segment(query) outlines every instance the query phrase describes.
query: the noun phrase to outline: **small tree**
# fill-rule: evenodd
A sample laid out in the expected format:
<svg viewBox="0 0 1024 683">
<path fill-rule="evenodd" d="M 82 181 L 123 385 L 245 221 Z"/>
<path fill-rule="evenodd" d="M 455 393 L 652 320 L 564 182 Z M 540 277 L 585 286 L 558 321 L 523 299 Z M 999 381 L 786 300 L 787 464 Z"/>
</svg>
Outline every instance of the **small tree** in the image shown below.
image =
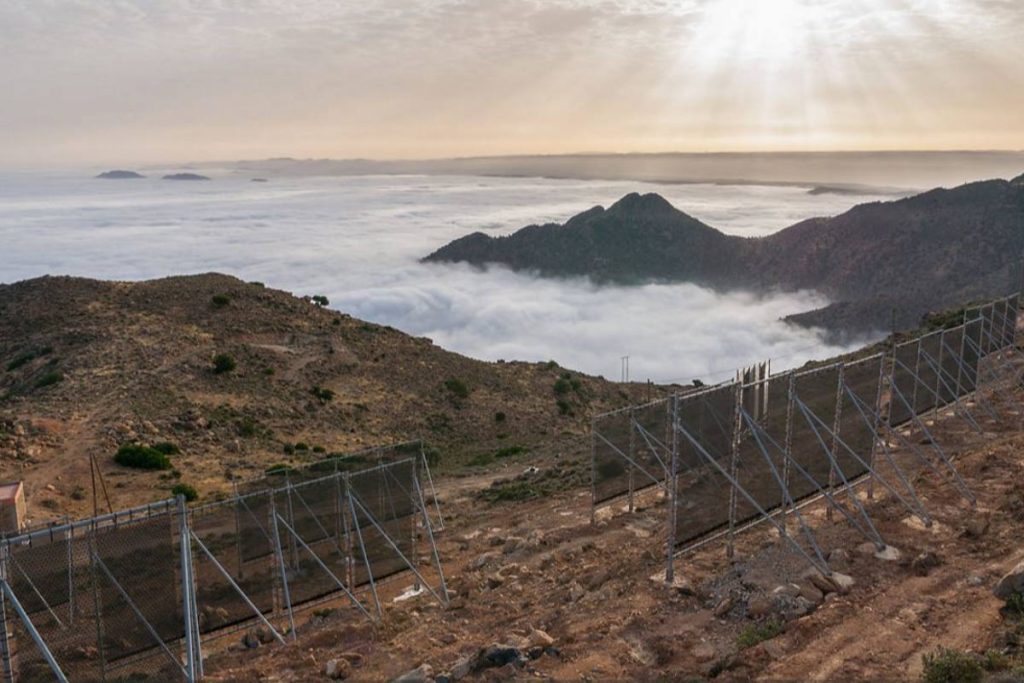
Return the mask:
<svg viewBox="0 0 1024 683">
<path fill-rule="evenodd" d="M 224 294 L 217 294 L 212 296 L 211 301 L 214 307 L 218 308 L 222 308 L 226 306 L 230 303 L 230 297 Z"/>
<path fill-rule="evenodd" d="M 216 374 L 222 374 L 236 370 L 236 362 L 232 356 L 223 353 L 215 355 L 212 362 L 213 364 L 213 372 Z"/>
<path fill-rule="evenodd" d="M 174 496 L 183 495 L 188 503 L 197 500 L 199 497 L 197 490 L 192 486 L 186 483 L 178 483 L 171 488 L 171 492 Z"/>
<path fill-rule="evenodd" d="M 327 297 L 323 295 L 315 295 L 311 297 L 312 302 L 318 307 L 325 307 L 329 305 L 329 301 Z"/>
</svg>

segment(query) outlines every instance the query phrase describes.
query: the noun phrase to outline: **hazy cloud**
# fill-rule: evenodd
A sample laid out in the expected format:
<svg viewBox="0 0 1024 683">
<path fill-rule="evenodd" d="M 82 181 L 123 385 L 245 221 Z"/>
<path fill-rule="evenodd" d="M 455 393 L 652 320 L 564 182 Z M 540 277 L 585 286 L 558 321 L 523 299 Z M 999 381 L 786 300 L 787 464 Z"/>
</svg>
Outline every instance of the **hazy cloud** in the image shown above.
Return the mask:
<svg viewBox="0 0 1024 683">
<path fill-rule="evenodd" d="M 450 177 L 273 178 L 263 185 L 220 171 L 210 183 L 173 183 L 159 180 L 155 169 L 149 179 L 134 181 L 103 181 L 51 173 L 0 175 L 0 243 L 4 244 L 0 281 L 8 282 L 49 273 L 120 279 L 143 279 L 177 273 L 219 271 L 303 294 L 324 293 L 338 310 L 431 338 L 444 347 L 483 359 L 553 360 L 592 373 L 617 377 L 620 356 L 630 354 L 634 378 L 722 380 L 738 365 L 772 357 L 780 364 L 793 364 L 838 350 L 824 345 L 816 334 L 777 322 L 781 316 L 823 305 L 823 299 L 809 293 L 781 296 L 719 295 L 695 286 L 596 287 L 586 280 L 543 280 L 497 268 L 483 273 L 464 266 L 420 265 L 417 259 L 453 238 L 478 229 L 501 235 L 531 222 L 560 221 L 594 204 L 610 204 L 628 191 L 659 191 L 703 220 L 735 234 L 764 235 L 807 216 L 836 213 L 853 202 L 849 197 L 808 195 L 804 187 L 652 186 L 622 182 Z"/>
</svg>

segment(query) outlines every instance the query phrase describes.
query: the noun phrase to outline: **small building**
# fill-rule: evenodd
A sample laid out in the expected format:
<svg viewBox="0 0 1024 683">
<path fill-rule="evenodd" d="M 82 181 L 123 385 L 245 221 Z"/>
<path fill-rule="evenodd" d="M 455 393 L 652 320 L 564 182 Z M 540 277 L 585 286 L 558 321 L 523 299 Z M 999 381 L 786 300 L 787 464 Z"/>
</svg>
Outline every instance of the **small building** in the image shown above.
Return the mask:
<svg viewBox="0 0 1024 683">
<path fill-rule="evenodd" d="M 23 482 L 0 483 L 0 535 L 11 535 L 19 533 L 23 529 L 26 512 L 26 507 Z"/>
</svg>

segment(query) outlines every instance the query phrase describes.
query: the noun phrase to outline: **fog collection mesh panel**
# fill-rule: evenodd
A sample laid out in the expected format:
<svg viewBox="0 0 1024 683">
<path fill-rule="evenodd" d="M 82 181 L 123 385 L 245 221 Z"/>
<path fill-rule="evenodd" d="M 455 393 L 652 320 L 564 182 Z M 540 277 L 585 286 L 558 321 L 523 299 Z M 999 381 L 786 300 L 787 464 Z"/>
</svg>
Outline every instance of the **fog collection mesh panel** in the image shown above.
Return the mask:
<svg viewBox="0 0 1024 683">
<path fill-rule="evenodd" d="M 915 400 L 914 404 L 916 413 L 920 415 L 937 406 L 937 391 L 939 384 L 939 379 L 937 368 L 940 352 L 941 331 L 921 337 L 917 370 L 918 381 L 916 387 Z"/>
<path fill-rule="evenodd" d="M 963 380 L 962 359 L 965 327 L 960 326 L 955 328 L 944 331 L 942 335 L 942 348 L 940 394 L 940 399 L 944 405 L 950 404 L 963 394 L 962 385 Z"/>
<path fill-rule="evenodd" d="M 317 557 L 340 581 L 346 581 L 347 547 L 341 518 L 343 481 L 333 476 L 304 483 L 277 493 L 277 511 L 296 535 L 280 524 L 279 531 L 284 555 L 291 599 L 293 607 L 321 598 L 339 590 L 338 585 L 317 561 Z M 296 536 L 306 545 L 300 543 Z"/>
<path fill-rule="evenodd" d="M 655 482 L 664 481 L 668 470 L 671 466 L 671 438 L 670 419 L 671 401 L 660 401 L 638 407 L 633 412 L 634 425 L 633 429 L 634 459 L 643 472 L 634 472 L 633 477 L 634 491 L 656 485 Z"/>
<path fill-rule="evenodd" d="M 259 494 L 196 511 L 192 517 L 191 529 L 259 610 L 266 615 L 273 613 L 276 576 L 275 559 L 268 536 L 269 512 L 268 494 Z M 247 605 L 204 552 L 197 547 L 193 551 L 198 617 L 201 632 L 206 633 L 255 618 L 255 614 Z M 265 514 L 265 522 L 255 516 Z"/>
<path fill-rule="evenodd" d="M 737 467 L 737 481 L 765 512 L 770 512 L 785 502 L 781 483 L 785 470 L 785 453 L 789 383 L 789 375 L 782 375 L 744 388 L 744 406 L 747 411 L 757 410 L 756 423 L 759 427 L 756 433 L 744 419 L 742 428 Z M 761 513 L 743 495 L 737 493 L 737 522 L 742 523 L 758 517 Z"/>
<path fill-rule="evenodd" d="M 874 414 L 876 412 L 883 359 L 880 355 L 847 364 L 843 368 L 844 385 L 850 388 L 849 392 L 844 388 L 841 398 L 840 426 L 838 436 L 857 456 L 856 458 L 845 448 L 841 446 L 836 450 L 836 459 L 840 469 L 847 480 L 851 481 L 867 473 L 875 438 L 876 420 Z M 853 400 L 850 391 L 860 400 L 860 404 Z M 841 480 L 837 479 L 837 484 L 841 484 Z"/>
<path fill-rule="evenodd" d="M 961 379 L 961 385 L 962 395 L 976 391 L 978 384 L 979 352 L 981 341 L 982 319 L 971 319 L 965 326 L 963 353 L 963 369 Z"/>
<path fill-rule="evenodd" d="M 795 467 L 791 468 L 790 481 L 790 493 L 796 501 L 817 492 L 816 484 L 822 488 L 827 488 L 831 466 L 826 450 L 832 449 L 832 439 L 821 423 L 831 430 L 834 424 L 838 388 L 839 366 L 829 366 L 796 377 L 794 383 L 794 394 L 818 420 L 807 416 L 798 407 L 794 409 L 792 429 L 792 442 L 791 455 L 793 461 L 807 473 L 803 474 Z"/>
<path fill-rule="evenodd" d="M 102 647 L 107 663 L 149 650 L 164 656 L 156 650 L 159 645 L 129 603 L 129 599 L 165 644 L 184 637 L 180 584 L 180 558 L 170 514 L 101 530 L 95 536 L 96 554 L 102 564 L 96 571 L 102 618 Z"/>
<path fill-rule="evenodd" d="M 593 467 L 595 503 L 598 503 L 612 499 L 627 492 L 629 488 L 630 464 L 625 456 L 629 456 L 630 430 L 630 419 L 628 410 L 601 416 L 594 423 L 594 460 Z M 641 475 L 637 479 L 646 478 Z"/>
<path fill-rule="evenodd" d="M 354 521 L 362 537 L 367 558 L 359 557 L 355 558 L 355 584 L 361 585 L 370 581 L 365 562 L 368 558 L 373 580 L 378 581 L 408 568 L 401 556 L 414 560 L 413 543 L 415 504 L 411 496 L 403 493 L 415 491 L 414 477 L 415 473 L 414 462 L 410 461 L 401 461 L 372 470 L 351 475 L 349 479 L 350 491 L 357 501 Z M 397 547 L 401 554 L 392 547 L 392 543 Z"/>
<path fill-rule="evenodd" d="M 919 341 L 916 340 L 897 345 L 894 356 L 895 360 L 892 378 L 892 387 L 889 398 L 890 402 L 890 424 L 895 427 L 910 421 L 914 414 L 915 393 L 918 386 L 915 373 L 917 365 Z"/>
<path fill-rule="evenodd" d="M 676 543 L 681 544 L 701 536 L 727 523 L 729 516 L 729 483 L 687 437 L 680 435 L 678 439 L 679 458 L 677 496 Z M 692 395 L 679 397 L 678 416 L 681 429 L 685 430 L 726 472 L 730 469 L 736 402 L 736 384 L 731 384 Z"/>
<path fill-rule="evenodd" d="M 97 593 L 90 553 L 91 543 L 82 529 L 63 531 L 51 537 L 35 537 L 30 544 L 13 545 L 10 549 L 9 584 L 27 611 L 35 627 L 70 680 L 87 680 L 98 676 L 101 653 L 98 640 Z M 17 646 L 19 681 L 53 681 L 53 676 L 27 631 L 8 604 L 7 610 L 8 624 Z"/>
</svg>

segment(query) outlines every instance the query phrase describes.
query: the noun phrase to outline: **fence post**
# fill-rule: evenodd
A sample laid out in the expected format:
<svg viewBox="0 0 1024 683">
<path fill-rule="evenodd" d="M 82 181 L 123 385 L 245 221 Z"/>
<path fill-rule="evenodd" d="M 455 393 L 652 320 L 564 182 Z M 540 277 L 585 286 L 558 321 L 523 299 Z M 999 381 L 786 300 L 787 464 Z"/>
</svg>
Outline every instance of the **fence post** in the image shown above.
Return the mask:
<svg viewBox="0 0 1024 683">
<path fill-rule="evenodd" d="M 183 495 L 176 496 L 179 519 L 180 554 L 184 627 L 186 646 L 186 670 L 190 683 L 201 680 L 202 676 L 200 663 L 202 658 L 197 621 L 197 609 L 192 570 L 191 539 L 186 502 Z"/>
<path fill-rule="evenodd" d="M 829 487 L 830 493 L 834 496 L 836 488 L 836 478 L 837 474 L 836 469 L 841 421 L 844 376 L 845 364 L 840 364 L 838 368 L 838 378 L 836 388 L 836 394 L 835 411 L 833 427 L 833 437 L 831 447 L 832 460 L 829 475 Z M 826 518 L 831 522 L 834 516 L 832 507 L 828 507 L 826 511 Z"/>
<path fill-rule="evenodd" d="M 678 395 L 674 394 L 669 400 L 669 410 L 671 430 L 671 461 L 668 482 L 670 486 L 668 510 L 669 511 L 668 536 L 666 544 L 666 565 L 665 580 L 668 585 L 674 582 L 674 560 L 677 531 L 678 497 L 678 483 L 677 479 L 678 465 Z"/>
<path fill-rule="evenodd" d="M 274 491 L 271 491 L 269 496 L 270 520 L 272 535 L 278 567 L 280 573 L 281 583 L 291 634 L 292 641 L 296 640 L 295 626 L 286 565 L 280 539 Z"/>
<path fill-rule="evenodd" d="M 7 602 L 5 594 L 0 590 L 0 673 L 3 677 L 3 683 L 13 683 L 15 679 L 15 660 L 16 654 L 12 652 L 13 635 L 8 624 L 7 615 Z M 8 574 L 7 563 L 7 555 L 9 548 L 5 546 L 0 549 L 0 581 L 6 582 Z"/>
<path fill-rule="evenodd" d="M 633 463 L 636 459 L 635 450 L 635 432 L 636 431 L 634 406 L 630 406 L 628 411 L 629 429 L 629 441 L 628 445 L 630 461 L 628 465 L 628 512 L 633 513 L 635 509 L 634 498 L 634 468 Z"/>
<path fill-rule="evenodd" d="M 739 454 L 742 426 L 743 380 L 744 374 L 739 372 L 735 390 L 732 443 L 731 444 L 731 458 L 729 474 L 733 481 L 738 481 Z M 737 510 L 737 494 L 735 486 L 731 486 L 729 496 L 728 533 L 726 554 L 729 561 L 734 558 L 735 531 Z"/>
<path fill-rule="evenodd" d="M 591 419 L 591 500 L 590 523 L 593 526 L 596 522 L 596 510 L 597 506 L 596 493 L 596 462 L 597 440 L 596 433 L 597 417 Z"/>
</svg>

